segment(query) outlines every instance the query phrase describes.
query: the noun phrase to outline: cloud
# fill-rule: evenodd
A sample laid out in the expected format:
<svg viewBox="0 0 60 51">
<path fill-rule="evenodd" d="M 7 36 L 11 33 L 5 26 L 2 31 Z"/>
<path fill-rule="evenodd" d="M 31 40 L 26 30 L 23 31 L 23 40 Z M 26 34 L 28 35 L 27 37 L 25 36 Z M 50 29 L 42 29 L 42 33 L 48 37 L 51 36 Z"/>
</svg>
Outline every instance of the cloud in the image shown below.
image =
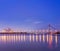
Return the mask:
<svg viewBox="0 0 60 51">
<path fill-rule="evenodd" d="M 40 24 L 44 22 L 42 21 L 32 19 L 28 19 L 24 21 L 26 21 L 26 22 L 31 24 L 34 25 Z"/>
<path fill-rule="evenodd" d="M 37 21 L 33 22 L 33 24 L 41 24 L 43 22 L 41 21 Z"/>
</svg>

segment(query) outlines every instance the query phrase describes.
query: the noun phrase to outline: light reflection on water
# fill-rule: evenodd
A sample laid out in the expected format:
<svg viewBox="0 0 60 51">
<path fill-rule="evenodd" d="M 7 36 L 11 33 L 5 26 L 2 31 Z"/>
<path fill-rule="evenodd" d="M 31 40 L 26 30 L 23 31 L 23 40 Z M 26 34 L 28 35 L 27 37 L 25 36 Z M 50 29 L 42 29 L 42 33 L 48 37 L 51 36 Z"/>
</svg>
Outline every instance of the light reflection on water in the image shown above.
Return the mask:
<svg viewBox="0 0 60 51">
<path fill-rule="evenodd" d="M 44 34 L 40 35 L 0 35 L 0 43 L 1 41 L 4 42 L 14 42 L 21 41 L 19 42 L 24 41 L 37 42 L 42 42 L 40 41 L 45 42 L 45 40 L 48 44 L 49 42 L 49 45 L 51 45 L 53 40 L 55 40 L 56 45 L 57 43 L 57 36 L 56 34 L 53 38 L 53 35 L 47 35 L 49 34 L 45 35 Z"/>
<path fill-rule="evenodd" d="M 46 34 L 48 35 L 43 34 L 39 35 L 28 35 L 22 34 L 24 35 L 21 34 L 17 35 L 13 34 L 15 35 L 8 34 L 10 35 L 4 34 L 5 35 L 0 35 L 0 44 L 11 44 L 11 43 L 15 44 L 17 42 L 19 44 L 22 42 L 23 43 L 33 43 L 33 46 L 35 46 L 34 43 L 36 43 L 36 47 L 39 42 L 39 45 L 37 46 L 42 45 L 39 47 L 45 47 L 46 46 L 50 48 L 53 48 L 58 46 L 59 45 L 58 42 L 58 37 L 59 36 L 55 35 L 50 34 L 52 35 Z M 29 45 L 30 45 L 31 44 L 29 44 Z M 44 44 L 44 45 L 43 46 L 43 44 Z M 19 45 L 18 45 L 18 46 L 19 46 Z"/>
</svg>

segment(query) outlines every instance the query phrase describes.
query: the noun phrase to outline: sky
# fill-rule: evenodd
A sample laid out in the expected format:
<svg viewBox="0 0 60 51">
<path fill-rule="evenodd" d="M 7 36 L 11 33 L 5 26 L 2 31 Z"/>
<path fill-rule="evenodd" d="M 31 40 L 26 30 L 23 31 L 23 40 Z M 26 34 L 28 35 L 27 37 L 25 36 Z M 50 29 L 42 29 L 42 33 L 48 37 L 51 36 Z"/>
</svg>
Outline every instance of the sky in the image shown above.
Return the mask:
<svg viewBox="0 0 60 51">
<path fill-rule="evenodd" d="M 48 24 L 50 24 L 55 27 L 57 28 L 55 29 L 60 29 L 60 1 L 58 0 L 0 0 L 0 30 L 4 30 L 2 29 L 9 27 L 15 30 L 15 31 L 18 30 L 32 30 L 43 29 L 47 29 L 48 28 Z"/>
</svg>

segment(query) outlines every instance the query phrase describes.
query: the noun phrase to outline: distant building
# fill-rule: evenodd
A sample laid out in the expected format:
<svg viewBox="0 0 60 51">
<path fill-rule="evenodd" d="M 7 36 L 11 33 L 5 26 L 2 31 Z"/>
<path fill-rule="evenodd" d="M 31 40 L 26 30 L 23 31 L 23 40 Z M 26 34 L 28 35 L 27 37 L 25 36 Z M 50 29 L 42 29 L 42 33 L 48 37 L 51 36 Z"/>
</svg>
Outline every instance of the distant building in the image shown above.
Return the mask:
<svg viewBox="0 0 60 51">
<path fill-rule="evenodd" d="M 10 28 L 6 28 L 5 30 L 4 28 L 2 32 L 12 32 L 14 31 Z"/>
</svg>

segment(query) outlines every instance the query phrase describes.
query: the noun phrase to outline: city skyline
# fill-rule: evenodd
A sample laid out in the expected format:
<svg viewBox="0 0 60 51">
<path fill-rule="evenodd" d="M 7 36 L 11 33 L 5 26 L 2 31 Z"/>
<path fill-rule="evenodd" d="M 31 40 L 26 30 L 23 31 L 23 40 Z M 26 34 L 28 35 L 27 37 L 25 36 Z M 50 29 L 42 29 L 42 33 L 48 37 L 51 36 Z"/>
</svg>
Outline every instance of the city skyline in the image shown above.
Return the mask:
<svg viewBox="0 0 60 51">
<path fill-rule="evenodd" d="M 30 1 L 26 0 L 21 0 L 23 1 L 19 0 L 20 1 L 14 0 L 8 0 L 10 1 L 6 0 L 2 0 L 1 2 L 0 0 L 0 31 L 4 29 L 5 28 L 9 27 L 13 29 L 14 30 L 27 30 L 25 29 L 29 30 L 27 29 L 33 30 L 38 29 L 36 30 L 41 29 L 47 29 L 48 24 L 51 24 L 58 29 L 60 29 L 59 26 L 60 28 L 60 22 L 59 24 L 60 20 L 59 21 L 60 17 L 60 6 L 59 8 L 60 5 L 59 0 L 55 1 L 57 0 L 53 1 L 55 0 L 28 0 Z"/>
</svg>

